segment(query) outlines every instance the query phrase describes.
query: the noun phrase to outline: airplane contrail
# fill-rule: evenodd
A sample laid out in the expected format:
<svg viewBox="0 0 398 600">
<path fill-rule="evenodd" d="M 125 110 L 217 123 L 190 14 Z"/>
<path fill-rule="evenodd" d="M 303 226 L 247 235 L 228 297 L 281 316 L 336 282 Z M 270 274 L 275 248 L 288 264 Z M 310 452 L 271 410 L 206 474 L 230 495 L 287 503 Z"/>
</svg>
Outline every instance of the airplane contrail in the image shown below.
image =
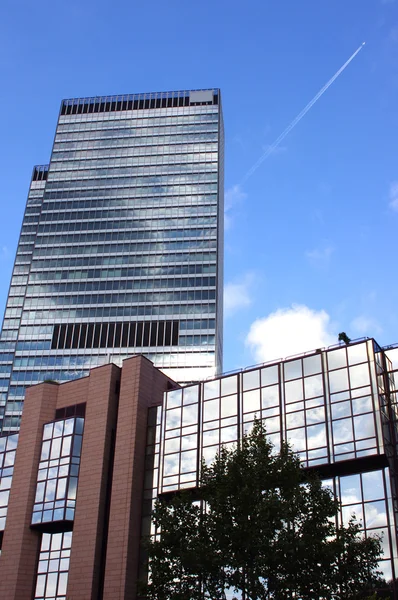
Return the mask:
<svg viewBox="0 0 398 600">
<path fill-rule="evenodd" d="M 301 120 L 319 99 L 346 68 L 361 50 L 365 44 L 364 41 L 359 47 L 344 64 L 322 88 L 314 97 L 286 128 L 272 144 L 266 150 L 252 167 L 251 167 L 243 178 L 239 185 L 244 184 L 255 172 L 259 167 L 267 158 L 279 145 L 291 131 Z"/>
</svg>

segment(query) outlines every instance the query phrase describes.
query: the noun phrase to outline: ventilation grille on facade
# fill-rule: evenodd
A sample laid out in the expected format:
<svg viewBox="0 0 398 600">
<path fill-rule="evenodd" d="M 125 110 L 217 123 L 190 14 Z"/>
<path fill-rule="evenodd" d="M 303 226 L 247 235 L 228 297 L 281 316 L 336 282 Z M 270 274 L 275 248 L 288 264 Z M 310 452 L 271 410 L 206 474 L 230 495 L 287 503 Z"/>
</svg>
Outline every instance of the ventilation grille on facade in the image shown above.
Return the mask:
<svg viewBox="0 0 398 600">
<path fill-rule="evenodd" d="M 146 96 L 133 96 L 123 97 L 123 96 L 104 98 L 84 98 L 80 99 L 64 100 L 61 107 L 61 115 L 122 111 L 123 110 L 139 110 L 189 106 L 191 103 L 196 105 L 201 104 L 205 105 L 212 104 L 218 105 L 218 94 L 212 94 L 212 101 L 206 100 L 198 102 L 190 102 L 190 97 L 188 92 L 181 95 L 178 93 L 171 93 L 169 94 L 153 94 Z"/>
<path fill-rule="evenodd" d="M 32 180 L 35 181 L 43 181 L 47 180 L 48 170 L 48 165 L 44 166 L 35 166 L 33 172 Z"/>
<path fill-rule="evenodd" d="M 178 345 L 179 333 L 179 321 L 173 321 L 112 323 L 88 323 L 58 324 L 54 326 L 51 349 L 96 348 L 144 347 L 153 346 L 169 346 Z"/>
</svg>

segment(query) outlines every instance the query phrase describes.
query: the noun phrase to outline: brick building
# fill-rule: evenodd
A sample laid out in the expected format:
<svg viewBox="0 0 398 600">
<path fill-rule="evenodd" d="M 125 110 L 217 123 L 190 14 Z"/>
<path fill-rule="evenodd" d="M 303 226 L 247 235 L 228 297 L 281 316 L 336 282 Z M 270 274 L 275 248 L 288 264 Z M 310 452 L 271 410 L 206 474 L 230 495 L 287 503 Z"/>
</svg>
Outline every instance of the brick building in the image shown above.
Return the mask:
<svg viewBox="0 0 398 600">
<path fill-rule="evenodd" d="M 88 377 L 63 384 L 42 383 L 27 390 L 24 412 L 19 433 L 1 438 L 5 447 L 1 490 L 8 486 L 13 468 L 11 491 L 0 492 L 0 503 L 8 505 L 7 515 L 2 524 L 2 551 L 0 561 L 0 598 L 20 600 L 36 598 L 69 598 L 85 600 L 89 598 L 133 598 L 138 567 L 142 509 L 142 483 L 144 476 L 148 408 L 162 403 L 163 392 L 176 385 L 141 355 L 125 361 L 122 369 L 112 364 L 92 369 Z M 77 478 L 79 499 L 76 506 Z"/>
<path fill-rule="evenodd" d="M 137 582 L 142 565 L 141 538 L 150 533 L 150 514 L 156 496 L 199 486 L 201 457 L 210 462 L 222 444 L 235 444 L 251 427 L 256 416 L 264 420 L 270 438 L 277 450 L 282 439 L 288 439 L 307 469 L 316 469 L 342 502 L 339 523 L 345 523 L 354 512 L 362 522 L 364 535 L 382 534 L 384 554 L 380 567 L 387 581 L 397 578 L 397 487 L 396 482 L 397 412 L 395 372 L 398 367 L 398 347 L 381 349 L 372 338 L 266 364 L 182 388 L 141 355 L 125 360 L 122 367 L 110 364 L 92 369 L 87 377 L 61 384 L 45 382 L 28 389 L 19 433 L 0 437 L 0 525 L 2 548 L 0 559 L 0 599 L 5 600 L 128 600 L 137 598 Z"/>
</svg>

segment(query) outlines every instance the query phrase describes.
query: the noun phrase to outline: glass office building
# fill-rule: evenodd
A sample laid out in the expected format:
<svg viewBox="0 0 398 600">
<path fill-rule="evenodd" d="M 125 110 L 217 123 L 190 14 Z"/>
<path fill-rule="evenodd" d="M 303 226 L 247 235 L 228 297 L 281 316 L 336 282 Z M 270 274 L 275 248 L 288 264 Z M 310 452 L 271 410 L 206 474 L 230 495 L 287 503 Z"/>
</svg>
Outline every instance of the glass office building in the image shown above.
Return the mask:
<svg viewBox="0 0 398 600">
<path fill-rule="evenodd" d="M 62 381 L 83 376 L 93 367 L 108 362 L 119 363 L 128 356 L 142 352 L 177 382 L 192 382 L 213 376 L 221 370 L 222 356 L 223 228 L 223 127 L 220 90 L 206 90 L 73 99 L 62 102 L 49 165 L 34 167 L 9 293 L 0 340 L 0 431 L 10 432 L 18 430 L 26 386 L 48 379 Z"/>
<path fill-rule="evenodd" d="M 145 491 L 145 497 L 154 501 L 158 494 L 199 487 L 201 459 L 210 464 L 222 446 L 233 446 L 252 428 L 255 418 L 263 420 L 270 440 L 278 452 L 282 440 L 288 441 L 306 468 L 315 469 L 341 502 L 342 510 L 337 519 L 346 525 L 353 513 L 360 521 L 365 535 L 381 534 L 384 553 L 380 568 L 387 582 L 398 577 L 397 524 L 398 511 L 397 482 L 397 389 L 398 348 L 381 349 L 374 340 L 370 340 L 313 352 L 280 362 L 271 363 L 184 388 L 166 392 L 162 408 L 153 408 L 149 451 L 154 455 L 154 478 Z"/>
</svg>

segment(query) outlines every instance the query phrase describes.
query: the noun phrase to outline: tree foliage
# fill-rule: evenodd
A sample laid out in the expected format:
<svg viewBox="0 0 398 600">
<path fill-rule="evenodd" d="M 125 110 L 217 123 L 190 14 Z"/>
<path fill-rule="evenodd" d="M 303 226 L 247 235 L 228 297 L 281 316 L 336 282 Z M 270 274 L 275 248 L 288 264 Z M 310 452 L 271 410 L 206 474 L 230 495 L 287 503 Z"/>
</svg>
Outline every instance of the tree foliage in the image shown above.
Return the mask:
<svg viewBox="0 0 398 600">
<path fill-rule="evenodd" d="M 359 533 L 360 525 L 353 518 L 347 527 L 336 530 L 336 516 L 340 506 L 331 491 L 323 487 L 319 479 L 305 472 L 298 458 L 287 445 L 283 445 L 279 454 L 275 453 L 261 422 L 257 421 L 251 433 L 234 449 L 222 448 L 211 466 L 202 465 L 200 501 L 194 503 L 188 491 L 168 501 L 158 501 L 153 516 L 154 523 L 162 535 L 149 546 L 151 577 L 145 593 L 149 600 L 193 600 L 206 598 L 225 600 L 233 591 L 244 600 L 317 600 L 343 600 L 359 598 L 366 588 L 368 597 L 379 580 L 377 564 L 381 554 L 381 545 L 378 537 L 364 539 Z"/>
</svg>

